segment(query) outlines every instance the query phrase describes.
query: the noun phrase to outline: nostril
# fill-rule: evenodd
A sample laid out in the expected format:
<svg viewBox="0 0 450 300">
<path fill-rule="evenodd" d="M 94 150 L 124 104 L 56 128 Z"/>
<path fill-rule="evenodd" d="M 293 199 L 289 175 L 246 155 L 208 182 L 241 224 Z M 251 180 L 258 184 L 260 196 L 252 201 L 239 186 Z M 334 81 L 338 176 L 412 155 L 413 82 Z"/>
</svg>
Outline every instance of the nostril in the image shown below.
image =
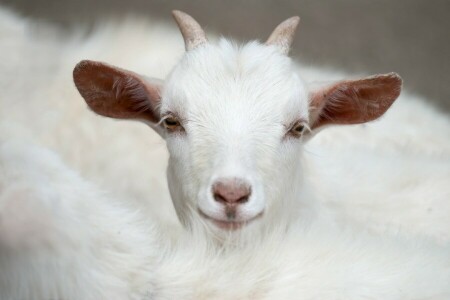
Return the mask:
<svg viewBox="0 0 450 300">
<path fill-rule="evenodd" d="M 248 201 L 251 194 L 251 189 L 250 185 L 243 180 L 236 178 L 229 179 L 221 179 L 214 183 L 212 189 L 213 196 L 216 201 L 225 204 L 242 204 Z"/>
<path fill-rule="evenodd" d="M 240 198 L 235 202 L 239 203 L 243 203 L 247 202 L 250 195 L 245 195 L 247 196 L 244 196 Z"/>
<path fill-rule="evenodd" d="M 238 204 L 246 203 L 248 200 L 250 195 L 246 195 L 239 198 L 235 199 L 232 197 L 223 196 L 223 195 L 216 193 L 214 193 L 213 196 L 216 201 L 222 203 L 240 203 Z"/>
<path fill-rule="evenodd" d="M 219 194 L 219 193 L 214 192 L 213 197 L 214 195 L 214 199 L 218 202 L 224 203 L 227 202 L 224 197 Z"/>
</svg>

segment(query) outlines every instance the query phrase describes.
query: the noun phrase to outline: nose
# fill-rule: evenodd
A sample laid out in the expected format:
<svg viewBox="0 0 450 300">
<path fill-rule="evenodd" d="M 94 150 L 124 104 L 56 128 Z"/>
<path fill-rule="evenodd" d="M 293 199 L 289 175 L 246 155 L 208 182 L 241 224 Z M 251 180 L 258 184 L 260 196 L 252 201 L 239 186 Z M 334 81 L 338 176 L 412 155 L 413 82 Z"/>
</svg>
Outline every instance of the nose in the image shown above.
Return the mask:
<svg viewBox="0 0 450 300">
<path fill-rule="evenodd" d="M 251 194 L 251 186 L 245 180 L 237 178 L 223 178 L 218 180 L 213 184 L 212 188 L 213 196 L 216 201 L 227 205 L 240 204 L 247 202 Z"/>
</svg>

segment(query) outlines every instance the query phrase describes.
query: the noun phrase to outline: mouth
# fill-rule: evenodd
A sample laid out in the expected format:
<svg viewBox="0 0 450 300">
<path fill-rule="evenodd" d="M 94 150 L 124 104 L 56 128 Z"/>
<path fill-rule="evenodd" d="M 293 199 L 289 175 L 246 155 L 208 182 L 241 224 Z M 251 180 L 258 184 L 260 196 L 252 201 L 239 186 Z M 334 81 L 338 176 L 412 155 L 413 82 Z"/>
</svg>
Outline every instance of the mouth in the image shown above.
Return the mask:
<svg viewBox="0 0 450 300">
<path fill-rule="evenodd" d="M 249 222 L 245 221 L 244 222 L 226 221 L 221 221 L 209 218 L 208 220 L 216 226 L 222 230 L 235 231 L 241 228 L 247 224 Z"/>
<path fill-rule="evenodd" d="M 227 221 L 221 220 L 216 219 L 207 215 L 204 213 L 199 209 L 199 211 L 200 215 L 208 221 L 213 224 L 217 227 L 223 230 L 231 231 L 235 231 L 240 229 L 245 226 L 254 221 L 262 216 L 263 212 L 262 212 L 251 218 L 247 220 L 242 221 L 232 220 Z"/>
</svg>

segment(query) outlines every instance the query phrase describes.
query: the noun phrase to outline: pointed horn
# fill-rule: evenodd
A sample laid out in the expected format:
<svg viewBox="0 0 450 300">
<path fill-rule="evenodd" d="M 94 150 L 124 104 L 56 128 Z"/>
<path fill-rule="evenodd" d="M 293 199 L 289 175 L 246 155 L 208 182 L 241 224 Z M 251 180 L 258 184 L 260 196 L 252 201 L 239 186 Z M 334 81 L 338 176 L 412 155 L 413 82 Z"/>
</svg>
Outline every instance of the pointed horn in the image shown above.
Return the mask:
<svg viewBox="0 0 450 300">
<path fill-rule="evenodd" d="M 175 10 L 171 12 L 180 30 L 185 42 L 185 47 L 187 51 L 191 50 L 207 42 L 207 39 L 205 33 L 199 24 L 189 15 L 181 11 Z"/>
<path fill-rule="evenodd" d="M 299 16 L 294 16 L 284 21 L 277 26 L 271 34 L 266 42 L 266 45 L 273 45 L 278 47 L 282 53 L 288 55 L 290 47 L 293 41 L 294 35 L 300 20 Z"/>
</svg>

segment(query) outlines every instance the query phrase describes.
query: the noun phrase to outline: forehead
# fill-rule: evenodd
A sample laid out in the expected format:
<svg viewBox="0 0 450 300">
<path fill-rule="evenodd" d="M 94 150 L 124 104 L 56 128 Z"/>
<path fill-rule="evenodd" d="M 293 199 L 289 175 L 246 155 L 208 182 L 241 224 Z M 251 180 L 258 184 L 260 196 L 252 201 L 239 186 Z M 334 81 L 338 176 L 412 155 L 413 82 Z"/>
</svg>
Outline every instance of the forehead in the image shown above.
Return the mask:
<svg viewBox="0 0 450 300">
<path fill-rule="evenodd" d="M 307 119 L 307 104 L 305 88 L 295 72 L 290 58 L 278 52 L 275 47 L 271 47 L 254 42 L 239 46 L 223 38 L 217 45 L 209 44 L 187 53 L 168 78 L 162 105 L 162 110 L 176 110 L 192 116 L 207 112 L 217 117 L 226 113 L 239 114 L 243 112 L 255 114 L 265 118 L 269 116 L 273 119 L 282 118 L 286 113 L 296 114 L 303 118 Z"/>
</svg>

